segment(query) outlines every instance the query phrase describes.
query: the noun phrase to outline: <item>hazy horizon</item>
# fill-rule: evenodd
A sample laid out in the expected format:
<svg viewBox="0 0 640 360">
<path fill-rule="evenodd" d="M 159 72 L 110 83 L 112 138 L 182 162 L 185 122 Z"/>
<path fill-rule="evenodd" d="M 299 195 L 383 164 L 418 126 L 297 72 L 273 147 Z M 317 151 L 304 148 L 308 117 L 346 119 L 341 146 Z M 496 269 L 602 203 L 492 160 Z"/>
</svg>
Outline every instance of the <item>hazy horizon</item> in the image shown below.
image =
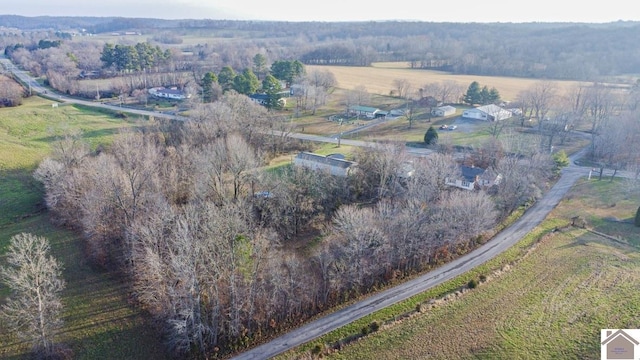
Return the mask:
<svg viewBox="0 0 640 360">
<path fill-rule="evenodd" d="M 411 0 L 397 0 L 393 2 L 372 5 L 361 1 L 344 1 L 332 0 L 304 3 L 286 0 L 273 0 L 269 2 L 254 0 L 218 0 L 213 4 L 204 3 L 199 0 L 140 0 L 134 1 L 114 0 L 92 3 L 90 7 L 84 2 L 76 0 L 31 0 L 23 2 L 0 0 L 1 12 L 6 15 L 39 16 L 60 16 L 133 17 L 167 19 L 216 19 L 282 21 L 375 21 L 394 20 L 444 22 L 508 23 L 547 22 L 605 23 L 619 21 L 640 21 L 640 13 L 635 11 L 633 2 L 614 0 L 607 2 L 581 4 L 570 11 L 556 9 L 558 2 L 543 0 L 535 2 L 519 3 L 503 0 L 497 0 L 490 4 L 469 0 L 459 0 L 453 8 L 447 3 L 421 4 Z"/>
</svg>

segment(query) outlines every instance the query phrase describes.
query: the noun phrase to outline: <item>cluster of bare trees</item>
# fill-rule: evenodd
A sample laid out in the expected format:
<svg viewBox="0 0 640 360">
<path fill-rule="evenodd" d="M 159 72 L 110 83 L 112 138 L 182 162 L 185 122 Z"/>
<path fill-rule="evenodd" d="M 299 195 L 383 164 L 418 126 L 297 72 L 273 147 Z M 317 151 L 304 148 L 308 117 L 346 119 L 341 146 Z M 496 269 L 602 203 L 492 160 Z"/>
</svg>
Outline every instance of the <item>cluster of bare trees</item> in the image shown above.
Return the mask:
<svg viewBox="0 0 640 360">
<path fill-rule="evenodd" d="M 4 75 L 0 75 L 0 107 L 8 107 L 21 105 L 24 94 L 24 90 L 21 85 L 17 83 L 12 79 Z"/>
<path fill-rule="evenodd" d="M 333 73 L 327 70 L 311 70 L 303 76 L 296 80 L 293 86 L 293 96 L 296 101 L 296 111 L 310 111 L 314 116 L 318 108 L 326 104 L 330 90 L 338 84 Z"/>
<path fill-rule="evenodd" d="M 87 256 L 100 265 L 117 268 L 126 274 L 139 302 L 160 320 L 168 344 L 176 353 L 204 356 L 235 349 L 306 318 L 349 297 L 449 258 L 475 245 L 484 232 L 494 226 L 497 218 L 535 196 L 537 179 L 533 179 L 536 167 L 545 168 L 544 156 L 529 159 L 503 158 L 495 165 L 506 177 L 493 192 L 466 192 L 445 186 L 445 179 L 460 177 L 459 165 L 450 155 L 438 154 L 423 159 L 411 158 L 400 148 L 386 144 L 356 152 L 360 172 L 345 178 L 294 167 L 277 172 L 261 170 L 265 158 L 296 144 L 282 137 L 267 135 L 270 129 L 285 130 L 286 121 L 275 120 L 264 108 L 251 103 L 246 97 L 228 92 L 220 102 L 200 105 L 189 122 L 152 126 L 141 132 L 124 132 L 107 148 L 95 154 L 73 133 L 57 142 L 52 156 L 41 163 L 35 175 L 46 187 L 46 202 L 58 220 L 81 230 L 86 238 Z"/>
<path fill-rule="evenodd" d="M 521 125 L 530 120 L 535 120 L 535 129 L 539 135 L 540 151 L 552 152 L 554 144 L 563 145 L 567 139 L 570 130 L 583 129 L 591 139 L 589 156 L 599 164 L 601 172 L 606 167 L 616 171 L 622 169 L 635 170 L 639 161 L 637 154 L 633 151 L 639 132 L 636 119 L 638 112 L 638 86 L 623 89 L 600 83 L 578 85 L 562 93 L 558 88 L 557 84 L 551 81 L 541 81 L 518 95 L 517 106 L 522 110 Z"/>
</svg>

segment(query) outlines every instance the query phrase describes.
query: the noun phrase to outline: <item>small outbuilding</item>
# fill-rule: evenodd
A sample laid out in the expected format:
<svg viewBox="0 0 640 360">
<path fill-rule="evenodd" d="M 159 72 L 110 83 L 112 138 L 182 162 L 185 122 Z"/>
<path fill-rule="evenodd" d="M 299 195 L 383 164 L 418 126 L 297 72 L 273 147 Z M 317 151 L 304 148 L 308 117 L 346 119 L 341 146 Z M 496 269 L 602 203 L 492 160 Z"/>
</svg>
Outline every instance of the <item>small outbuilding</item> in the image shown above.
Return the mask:
<svg viewBox="0 0 640 360">
<path fill-rule="evenodd" d="M 445 106 L 441 106 L 436 108 L 431 111 L 432 116 L 439 117 L 454 115 L 456 111 L 456 108 L 452 106 L 447 105 Z"/>
</svg>

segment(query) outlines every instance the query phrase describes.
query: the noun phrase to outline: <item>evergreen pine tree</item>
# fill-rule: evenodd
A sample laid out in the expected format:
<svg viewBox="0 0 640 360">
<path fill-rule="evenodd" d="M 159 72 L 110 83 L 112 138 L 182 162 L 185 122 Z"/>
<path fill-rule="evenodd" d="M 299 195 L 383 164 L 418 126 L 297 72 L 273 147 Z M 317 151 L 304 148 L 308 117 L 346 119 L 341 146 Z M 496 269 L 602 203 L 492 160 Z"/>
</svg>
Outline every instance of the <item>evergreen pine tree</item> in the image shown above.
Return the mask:
<svg viewBox="0 0 640 360">
<path fill-rule="evenodd" d="M 438 133 L 436 129 L 432 126 L 431 125 L 425 134 L 424 139 L 425 144 L 429 145 L 434 144 L 437 142 L 438 138 Z"/>
</svg>

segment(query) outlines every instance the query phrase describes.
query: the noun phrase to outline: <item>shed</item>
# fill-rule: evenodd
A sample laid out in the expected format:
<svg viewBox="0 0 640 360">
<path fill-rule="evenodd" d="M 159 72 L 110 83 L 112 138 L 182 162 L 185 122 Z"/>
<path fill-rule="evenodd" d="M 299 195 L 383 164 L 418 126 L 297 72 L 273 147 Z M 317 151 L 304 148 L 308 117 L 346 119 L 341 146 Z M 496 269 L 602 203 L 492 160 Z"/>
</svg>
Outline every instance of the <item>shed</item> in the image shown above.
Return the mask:
<svg viewBox="0 0 640 360">
<path fill-rule="evenodd" d="M 456 110 L 456 108 L 452 106 L 447 105 L 445 106 L 441 106 L 434 109 L 431 112 L 432 115 L 438 117 L 442 117 L 451 115 L 455 114 Z"/>
</svg>

